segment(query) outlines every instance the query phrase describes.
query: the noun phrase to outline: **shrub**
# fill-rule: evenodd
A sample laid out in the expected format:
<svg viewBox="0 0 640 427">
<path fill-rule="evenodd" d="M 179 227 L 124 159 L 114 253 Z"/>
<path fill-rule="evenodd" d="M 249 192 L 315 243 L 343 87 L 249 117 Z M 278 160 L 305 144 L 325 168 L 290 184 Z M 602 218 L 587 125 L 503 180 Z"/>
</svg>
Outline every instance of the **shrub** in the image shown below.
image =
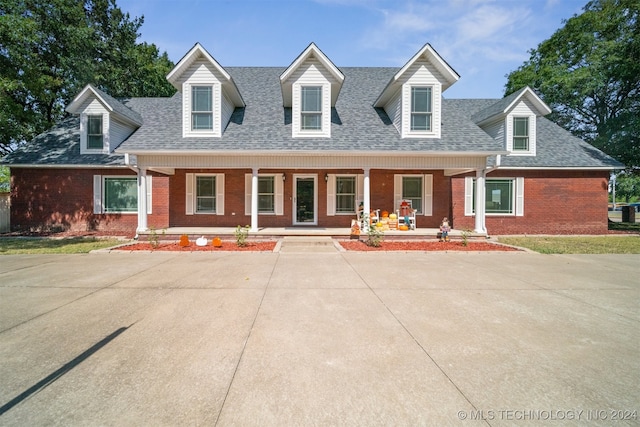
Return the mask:
<svg viewBox="0 0 640 427">
<path fill-rule="evenodd" d="M 246 241 L 249 233 L 250 227 L 251 226 L 247 225 L 243 227 L 239 225 L 238 225 L 235 230 L 236 243 L 238 247 L 244 247 L 248 244 L 247 243 Z"/>
</svg>

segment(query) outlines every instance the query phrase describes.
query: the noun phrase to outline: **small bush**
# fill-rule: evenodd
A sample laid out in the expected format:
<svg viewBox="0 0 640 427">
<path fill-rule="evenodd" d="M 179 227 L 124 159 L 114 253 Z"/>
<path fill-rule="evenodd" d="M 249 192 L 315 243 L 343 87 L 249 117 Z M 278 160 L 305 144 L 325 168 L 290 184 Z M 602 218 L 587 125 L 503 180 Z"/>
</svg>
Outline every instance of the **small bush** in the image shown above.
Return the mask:
<svg viewBox="0 0 640 427">
<path fill-rule="evenodd" d="M 239 225 L 238 225 L 235 230 L 236 243 L 238 247 L 244 247 L 247 245 L 247 241 L 246 241 L 249 233 L 250 227 L 251 226 L 247 225 L 243 227 Z"/>
</svg>

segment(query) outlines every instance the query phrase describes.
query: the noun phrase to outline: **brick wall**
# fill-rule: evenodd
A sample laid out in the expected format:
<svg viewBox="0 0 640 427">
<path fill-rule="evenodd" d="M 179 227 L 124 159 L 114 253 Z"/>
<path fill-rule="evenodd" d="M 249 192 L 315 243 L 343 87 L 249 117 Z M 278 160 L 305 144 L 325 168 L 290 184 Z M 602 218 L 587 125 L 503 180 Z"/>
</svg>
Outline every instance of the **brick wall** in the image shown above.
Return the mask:
<svg viewBox="0 0 640 427">
<path fill-rule="evenodd" d="M 608 171 L 498 171 L 489 175 L 488 178 L 521 176 L 525 178 L 524 185 L 524 217 L 487 215 L 486 224 L 488 233 L 493 235 L 516 234 L 606 234 L 608 229 L 607 203 L 608 199 Z M 464 177 L 457 176 L 452 179 L 451 191 L 453 200 L 453 227 L 459 229 L 474 228 L 474 217 L 464 217 Z"/>
<path fill-rule="evenodd" d="M 130 234 L 134 232 L 137 226 L 137 214 L 93 214 L 93 175 L 136 175 L 129 169 L 35 169 L 11 168 L 11 225 L 13 231 L 44 230 L 60 230 L 83 231 L 99 230 L 120 231 Z M 153 174 L 152 214 L 148 216 L 148 223 L 158 228 L 165 228 L 168 224 L 168 177 Z"/>
</svg>

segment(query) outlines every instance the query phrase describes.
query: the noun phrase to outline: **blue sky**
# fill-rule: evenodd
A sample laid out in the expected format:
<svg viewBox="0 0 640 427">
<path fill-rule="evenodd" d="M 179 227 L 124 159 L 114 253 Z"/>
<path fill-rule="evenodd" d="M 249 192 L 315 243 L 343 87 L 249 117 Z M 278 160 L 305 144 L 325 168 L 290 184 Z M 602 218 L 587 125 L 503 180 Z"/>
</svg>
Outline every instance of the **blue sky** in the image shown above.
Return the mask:
<svg viewBox="0 0 640 427">
<path fill-rule="evenodd" d="M 503 96 L 506 75 L 522 64 L 529 56 L 528 51 L 549 37 L 563 25 L 562 21 L 580 12 L 588 0 L 239 0 L 117 0 L 118 7 L 134 16 L 144 16 L 145 21 L 141 29 L 141 40 L 156 44 L 162 51 L 166 51 L 172 61 L 177 62 L 196 42 L 200 42 L 222 66 L 288 66 L 313 41 L 336 66 L 403 66 L 426 42 L 430 44 L 462 78 L 443 94 L 448 98 L 499 98 Z"/>
</svg>

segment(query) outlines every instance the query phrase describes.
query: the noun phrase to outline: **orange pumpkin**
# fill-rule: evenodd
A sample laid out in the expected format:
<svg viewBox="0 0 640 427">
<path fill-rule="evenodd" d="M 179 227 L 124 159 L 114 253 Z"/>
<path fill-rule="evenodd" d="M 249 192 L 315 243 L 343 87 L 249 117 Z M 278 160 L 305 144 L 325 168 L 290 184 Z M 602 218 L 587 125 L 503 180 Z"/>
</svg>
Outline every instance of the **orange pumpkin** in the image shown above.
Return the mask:
<svg viewBox="0 0 640 427">
<path fill-rule="evenodd" d="M 385 218 L 389 216 L 389 212 L 387 211 L 382 211 L 382 217 Z"/>
<path fill-rule="evenodd" d="M 399 228 L 399 230 L 404 231 L 408 231 L 409 227 L 406 225 L 400 225 Z"/>
<path fill-rule="evenodd" d="M 214 247 L 218 247 L 218 248 L 222 246 L 222 242 L 220 238 L 218 237 L 216 237 L 212 239 L 212 246 Z"/>
<path fill-rule="evenodd" d="M 179 242 L 179 246 L 184 247 L 186 247 L 190 245 L 189 239 L 187 235 L 181 235 L 180 238 Z"/>
</svg>

